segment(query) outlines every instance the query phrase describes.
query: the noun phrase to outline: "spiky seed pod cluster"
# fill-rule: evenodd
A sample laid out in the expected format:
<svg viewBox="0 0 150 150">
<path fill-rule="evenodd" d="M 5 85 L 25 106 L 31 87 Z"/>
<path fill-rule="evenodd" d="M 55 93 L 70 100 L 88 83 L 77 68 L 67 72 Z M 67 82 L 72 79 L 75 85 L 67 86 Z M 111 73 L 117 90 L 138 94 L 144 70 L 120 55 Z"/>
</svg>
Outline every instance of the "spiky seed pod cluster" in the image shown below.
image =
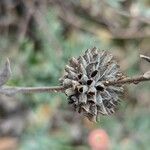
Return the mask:
<svg viewBox="0 0 150 150">
<path fill-rule="evenodd" d="M 111 54 L 108 53 L 108 51 L 100 51 L 95 48 L 91 49 L 88 49 L 83 56 L 79 56 L 79 59 L 73 58 L 69 61 L 69 65 L 66 65 L 65 71 L 65 75 L 60 79 L 61 84 L 64 86 L 66 95 L 68 96 L 68 103 L 72 105 L 75 109 L 78 112 L 83 114 L 89 118 L 89 120 L 96 121 L 100 115 L 101 114 L 105 115 L 109 115 L 115 112 L 117 104 L 118 104 L 119 96 L 123 91 L 123 87 L 119 85 L 104 86 L 106 82 L 107 83 L 110 81 L 118 80 L 123 76 L 121 72 L 119 67 Z"/>
</svg>

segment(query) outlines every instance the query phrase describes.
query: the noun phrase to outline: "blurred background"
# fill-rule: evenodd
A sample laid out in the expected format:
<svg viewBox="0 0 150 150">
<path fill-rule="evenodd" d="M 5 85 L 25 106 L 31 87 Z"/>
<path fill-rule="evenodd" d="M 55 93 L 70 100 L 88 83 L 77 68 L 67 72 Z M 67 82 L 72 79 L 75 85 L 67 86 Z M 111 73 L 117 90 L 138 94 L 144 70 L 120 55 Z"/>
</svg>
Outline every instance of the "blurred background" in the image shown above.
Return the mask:
<svg viewBox="0 0 150 150">
<path fill-rule="evenodd" d="M 12 74 L 11 80 L 7 84 L 13 86 L 44 86 L 59 85 L 58 79 L 62 76 L 65 65 L 72 56 L 77 57 L 81 54 L 88 48 L 96 47 L 102 50 L 109 50 L 117 58 L 122 70 L 126 75 L 133 76 L 143 73 L 149 69 L 149 63 L 139 59 L 139 54 L 144 54 L 150 56 L 150 0 L 0 0 L 0 64 L 2 65 L 8 56 L 11 62 Z M 150 85 L 148 81 L 137 85 L 130 85 L 125 88 L 125 93 L 122 99 L 118 111 L 112 117 L 102 116 L 100 122 L 96 123 L 91 123 L 85 118 L 76 113 L 68 106 L 66 98 L 64 94 L 41 94 L 19 95 L 12 97 L 0 96 L 0 150 L 93 150 L 149 150 L 150 144 Z"/>
</svg>

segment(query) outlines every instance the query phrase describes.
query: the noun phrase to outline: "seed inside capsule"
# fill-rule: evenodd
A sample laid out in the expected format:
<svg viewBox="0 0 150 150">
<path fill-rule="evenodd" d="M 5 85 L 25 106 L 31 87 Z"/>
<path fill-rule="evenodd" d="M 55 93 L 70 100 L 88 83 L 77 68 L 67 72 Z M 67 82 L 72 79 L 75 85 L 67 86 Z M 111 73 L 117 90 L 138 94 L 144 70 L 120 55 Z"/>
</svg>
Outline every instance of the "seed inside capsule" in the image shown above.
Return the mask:
<svg viewBox="0 0 150 150">
<path fill-rule="evenodd" d="M 81 79 L 82 78 L 82 74 L 79 74 L 78 77 L 78 79 Z"/>
<path fill-rule="evenodd" d="M 91 77 L 95 77 L 98 72 L 98 70 L 96 70 L 92 72 Z"/>
<path fill-rule="evenodd" d="M 100 85 L 98 85 L 97 87 L 96 85 L 96 90 L 103 92 L 104 91 L 104 87 Z"/>
<path fill-rule="evenodd" d="M 83 92 L 83 87 L 81 87 L 77 90 L 81 93 Z"/>
<path fill-rule="evenodd" d="M 87 94 L 91 96 L 95 95 L 95 92 L 93 91 L 89 91 Z"/>
<path fill-rule="evenodd" d="M 87 85 L 91 85 L 93 81 L 94 80 L 89 79 L 88 81 L 87 79 Z"/>
</svg>

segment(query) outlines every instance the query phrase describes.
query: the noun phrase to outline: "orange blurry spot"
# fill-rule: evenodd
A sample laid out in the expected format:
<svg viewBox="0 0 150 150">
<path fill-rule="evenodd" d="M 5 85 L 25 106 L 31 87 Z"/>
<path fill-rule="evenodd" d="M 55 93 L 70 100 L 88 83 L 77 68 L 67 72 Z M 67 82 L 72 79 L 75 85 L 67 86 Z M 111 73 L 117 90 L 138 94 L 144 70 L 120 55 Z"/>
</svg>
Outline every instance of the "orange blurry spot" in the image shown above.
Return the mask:
<svg viewBox="0 0 150 150">
<path fill-rule="evenodd" d="M 105 130 L 101 129 L 96 129 L 94 130 L 89 134 L 88 138 L 88 142 L 92 149 L 93 150 L 108 150 L 109 148 L 109 137 Z"/>
</svg>

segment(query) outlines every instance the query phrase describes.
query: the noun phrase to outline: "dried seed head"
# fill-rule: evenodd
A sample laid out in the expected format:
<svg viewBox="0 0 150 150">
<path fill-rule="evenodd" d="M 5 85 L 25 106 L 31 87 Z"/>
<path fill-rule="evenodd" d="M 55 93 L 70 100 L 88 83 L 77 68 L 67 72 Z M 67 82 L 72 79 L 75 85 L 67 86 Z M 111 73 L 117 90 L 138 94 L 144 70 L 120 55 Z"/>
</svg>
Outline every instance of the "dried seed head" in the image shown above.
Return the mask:
<svg viewBox="0 0 150 150">
<path fill-rule="evenodd" d="M 109 83 L 109 81 L 115 80 L 119 80 L 121 75 L 122 77 L 123 75 L 121 72 L 119 67 L 116 62 L 113 58 L 111 54 L 110 54 L 106 51 L 99 51 L 95 48 L 91 49 L 88 49 L 83 56 L 81 56 L 77 59 L 73 58 L 69 61 L 69 65 L 66 65 L 65 71 L 65 75 L 62 77 L 60 81 L 66 90 L 65 92 L 68 97 L 68 103 L 72 105 L 78 112 L 83 114 L 91 120 L 93 121 L 97 121 L 98 116 L 101 114 L 105 115 L 109 115 L 115 112 L 117 104 L 118 104 L 119 95 L 123 92 L 123 87 L 118 85 L 105 86 L 103 83 L 105 82 Z M 120 76 L 117 75 L 119 74 Z"/>
</svg>

